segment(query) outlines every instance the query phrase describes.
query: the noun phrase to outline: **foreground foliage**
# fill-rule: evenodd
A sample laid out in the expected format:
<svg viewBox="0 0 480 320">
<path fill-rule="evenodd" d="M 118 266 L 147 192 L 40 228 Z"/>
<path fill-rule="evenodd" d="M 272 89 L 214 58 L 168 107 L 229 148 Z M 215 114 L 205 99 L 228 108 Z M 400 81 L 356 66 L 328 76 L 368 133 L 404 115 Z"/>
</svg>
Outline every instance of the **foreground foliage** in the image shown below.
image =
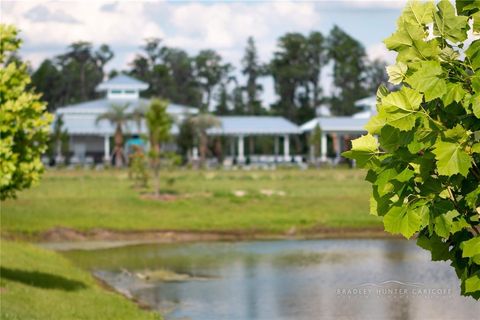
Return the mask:
<svg viewBox="0 0 480 320">
<path fill-rule="evenodd" d="M 18 61 L 15 55 L 22 41 L 17 37 L 18 30 L 14 26 L 0 24 L 0 132 L 0 199 L 15 197 L 17 191 L 30 187 L 32 183 L 38 181 L 43 168 L 40 157 L 46 150 L 49 136 L 49 125 L 52 117 L 46 112 L 46 105 L 40 101 L 40 96 L 27 88 L 31 80 L 27 70 L 27 65 Z"/>
<path fill-rule="evenodd" d="M 432 252 L 432 260 L 449 260 L 461 281 L 462 294 L 480 298 L 480 238 L 479 234 L 480 194 L 480 141 L 480 38 L 468 44 L 468 32 L 480 33 L 480 1 L 457 1 L 456 8 L 447 0 L 442 0 L 436 6 L 431 2 L 409 2 L 397 23 L 398 29 L 393 35 L 385 40 L 386 47 L 398 53 L 396 64 L 387 68 L 390 83 L 402 86 L 398 91 L 391 92 L 382 87 L 378 89 L 377 100 L 378 114 L 366 125 L 369 134 L 353 141 L 352 149 L 343 155 L 356 160 L 358 164 L 369 169 L 366 179 L 372 183 L 371 214 L 383 216 L 385 230 L 394 234 L 399 233 L 408 238 L 418 232 L 417 245 Z"/>
<path fill-rule="evenodd" d="M 161 317 L 151 312 L 141 310 L 132 302 L 115 293 L 102 289 L 88 273 L 76 267 L 63 257 L 56 253 L 36 247 L 30 244 L 13 242 L 2 240 L 0 255 L 0 276 L 1 298 L 0 319 L 6 319 L 95 319 L 160 319 Z"/>
</svg>

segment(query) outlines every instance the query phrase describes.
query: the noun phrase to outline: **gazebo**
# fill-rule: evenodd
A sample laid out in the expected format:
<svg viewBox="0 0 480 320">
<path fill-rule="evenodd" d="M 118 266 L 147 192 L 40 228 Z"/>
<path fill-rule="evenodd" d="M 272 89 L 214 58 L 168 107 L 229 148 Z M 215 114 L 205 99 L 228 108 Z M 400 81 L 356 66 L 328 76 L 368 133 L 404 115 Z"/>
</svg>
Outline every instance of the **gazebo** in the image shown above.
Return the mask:
<svg viewBox="0 0 480 320">
<path fill-rule="evenodd" d="M 290 136 L 301 134 L 300 128 L 296 125 L 283 117 L 277 116 L 220 116 L 219 119 L 221 123 L 220 127 L 211 128 L 207 132 L 209 136 L 223 136 L 230 139 L 230 156 L 239 163 L 245 163 L 246 159 L 245 154 L 245 138 L 256 136 L 269 136 L 274 138 L 274 147 L 273 154 L 269 156 L 267 155 L 258 156 L 258 161 L 263 162 L 289 162 L 293 159 L 290 153 Z M 283 155 L 279 155 L 280 149 L 280 140 L 283 140 Z"/>
</svg>

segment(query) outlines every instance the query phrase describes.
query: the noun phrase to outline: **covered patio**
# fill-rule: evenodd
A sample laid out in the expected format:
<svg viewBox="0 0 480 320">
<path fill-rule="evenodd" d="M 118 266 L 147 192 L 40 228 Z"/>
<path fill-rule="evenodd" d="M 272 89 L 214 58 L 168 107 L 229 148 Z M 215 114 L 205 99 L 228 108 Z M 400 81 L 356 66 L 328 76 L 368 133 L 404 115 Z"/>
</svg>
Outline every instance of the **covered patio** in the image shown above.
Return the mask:
<svg viewBox="0 0 480 320">
<path fill-rule="evenodd" d="M 327 162 L 331 161 L 335 164 L 339 162 L 341 158 L 341 153 L 349 149 L 349 145 L 351 140 L 368 132 L 363 128 L 368 122 L 370 118 L 338 117 L 318 117 L 307 122 L 300 127 L 301 132 L 309 134 L 313 131 L 316 126 L 319 125 L 322 133 L 321 135 L 320 160 L 322 162 Z M 333 159 L 328 157 L 328 150 L 333 150 Z M 328 142 L 330 141 L 331 145 Z"/>
<path fill-rule="evenodd" d="M 208 130 L 208 136 L 220 136 L 228 138 L 229 142 L 229 155 L 224 159 L 228 162 L 231 161 L 232 163 L 243 164 L 247 163 L 246 150 L 246 140 L 251 137 L 271 137 L 273 140 L 273 147 L 270 154 L 249 154 L 248 159 L 250 163 L 270 163 L 301 162 L 301 156 L 295 156 L 291 154 L 290 142 L 292 136 L 301 134 L 300 128 L 295 124 L 280 116 L 220 116 L 219 119 L 221 123 L 221 127 L 212 128 Z"/>
</svg>

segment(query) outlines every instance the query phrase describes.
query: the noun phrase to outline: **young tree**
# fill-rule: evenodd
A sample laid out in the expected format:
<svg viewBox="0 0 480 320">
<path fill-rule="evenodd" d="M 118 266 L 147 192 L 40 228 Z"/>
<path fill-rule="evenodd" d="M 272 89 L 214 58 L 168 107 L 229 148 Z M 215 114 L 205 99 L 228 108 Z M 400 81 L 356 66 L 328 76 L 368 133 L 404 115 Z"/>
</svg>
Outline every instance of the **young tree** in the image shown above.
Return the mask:
<svg viewBox="0 0 480 320">
<path fill-rule="evenodd" d="M 110 122 L 111 124 L 115 126 L 114 141 L 114 146 L 113 155 L 115 160 L 115 164 L 117 168 L 121 167 L 126 163 L 126 159 L 123 148 L 124 140 L 123 133 L 123 129 L 127 121 L 134 120 L 132 113 L 128 113 L 129 103 L 122 104 L 124 105 L 114 104 L 110 105 L 109 110 L 102 114 L 98 116 L 96 120 L 97 124 L 101 121 L 105 120 Z"/>
<path fill-rule="evenodd" d="M 309 138 L 310 151 L 310 155 L 311 161 L 313 164 L 319 155 L 320 155 L 321 151 L 321 142 L 322 132 L 321 128 L 319 124 L 317 124 L 312 131 Z"/>
<path fill-rule="evenodd" d="M 55 159 L 55 164 L 58 165 L 64 162 L 65 158 L 64 156 L 68 151 L 69 144 L 68 143 L 69 136 L 67 131 L 64 127 L 63 115 L 58 115 L 55 120 L 53 127 L 53 131 L 50 138 L 52 151 L 53 151 Z"/>
<path fill-rule="evenodd" d="M 388 49 L 398 52 L 396 64 L 388 67 L 389 81 L 394 85 L 401 85 L 401 89 L 391 92 L 383 86 L 379 88 L 377 96 L 378 115 L 372 118 L 366 127 L 368 134 L 352 142 L 352 150 L 342 154 L 357 161 L 358 165 L 369 169 L 366 179 L 373 184 L 371 202 L 371 213 L 383 217 L 385 231 L 410 238 L 418 232 L 417 245 L 431 252 L 432 260 L 449 260 L 461 281 L 461 293 L 480 299 L 480 186 L 480 38 L 468 44 L 467 33 L 472 26 L 474 32 L 480 32 L 480 5 L 474 1 L 456 1 L 457 12 L 449 0 L 442 0 L 436 5 L 432 2 L 409 2 L 397 22 L 397 31 L 384 41 Z"/>
<path fill-rule="evenodd" d="M 220 120 L 214 116 L 206 113 L 203 113 L 198 115 L 191 118 L 190 120 L 198 138 L 199 144 L 200 162 L 200 166 L 203 168 L 205 165 L 205 161 L 207 156 L 208 146 L 208 136 L 207 132 L 209 128 L 219 127 L 221 124 Z"/>
<path fill-rule="evenodd" d="M 27 87 L 31 81 L 27 71 L 27 66 L 10 57 L 20 48 L 21 41 L 18 37 L 18 30 L 12 25 L 0 24 L 0 80 L 0 165 L 0 200 L 15 197 L 17 192 L 29 187 L 40 179 L 43 168 L 40 157 L 46 150 L 49 136 L 49 126 L 53 117 L 46 112 L 46 104 L 40 101 L 40 95 Z"/>
<path fill-rule="evenodd" d="M 148 135 L 150 143 L 150 147 L 149 156 L 150 154 L 152 168 L 154 172 L 154 190 L 155 196 L 159 196 L 160 191 L 159 182 L 160 159 L 161 155 L 162 144 L 166 142 L 170 139 L 170 131 L 172 124 L 172 120 L 167 112 L 168 102 L 164 100 L 152 99 L 148 109 L 145 115 L 147 127 L 148 127 Z"/>
</svg>

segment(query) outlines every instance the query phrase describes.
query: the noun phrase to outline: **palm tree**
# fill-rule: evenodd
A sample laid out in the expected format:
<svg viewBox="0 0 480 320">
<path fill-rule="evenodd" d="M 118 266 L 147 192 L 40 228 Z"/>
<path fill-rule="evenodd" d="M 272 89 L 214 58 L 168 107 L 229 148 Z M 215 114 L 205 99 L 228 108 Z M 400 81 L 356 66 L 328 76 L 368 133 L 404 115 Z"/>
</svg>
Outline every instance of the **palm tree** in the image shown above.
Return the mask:
<svg viewBox="0 0 480 320">
<path fill-rule="evenodd" d="M 122 167 L 126 163 L 126 159 L 123 150 L 123 128 L 126 122 L 132 119 L 132 114 L 127 112 L 128 106 L 129 108 L 129 103 L 122 104 L 124 105 L 114 104 L 110 105 L 109 110 L 102 114 L 97 117 L 96 121 L 97 125 L 100 121 L 105 120 L 109 121 L 111 124 L 115 126 L 114 141 L 114 145 L 113 155 L 115 159 L 115 163 L 116 167 Z"/>
<path fill-rule="evenodd" d="M 155 196 L 159 196 L 159 180 L 160 160 L 160 156 L 162 144 L 170 139 L 170 131 L 172 124 L 172 120 L 167 112 L 168 102 L 164 100 L 152 99 L 149 107 L 145 115 L 146 122 L 148 129 L 148 134 L 150 142 L 150 154 L 152 167 L 154 172 L 155 182 L 154 190 Z"/>
<path fill-rule="evenodd" d="M 221 126 L 220 120 L 216 117 L 210 114 L 202 113 L 198 115 L 191 118 L 190 120 L 195 132 L 198 135 L 199 141 L 200 164 L 202 168 L 204 166 L 207 153 L 208 143 L 208 137 L 207 133 L 208 129 Z"/>
</svg>

